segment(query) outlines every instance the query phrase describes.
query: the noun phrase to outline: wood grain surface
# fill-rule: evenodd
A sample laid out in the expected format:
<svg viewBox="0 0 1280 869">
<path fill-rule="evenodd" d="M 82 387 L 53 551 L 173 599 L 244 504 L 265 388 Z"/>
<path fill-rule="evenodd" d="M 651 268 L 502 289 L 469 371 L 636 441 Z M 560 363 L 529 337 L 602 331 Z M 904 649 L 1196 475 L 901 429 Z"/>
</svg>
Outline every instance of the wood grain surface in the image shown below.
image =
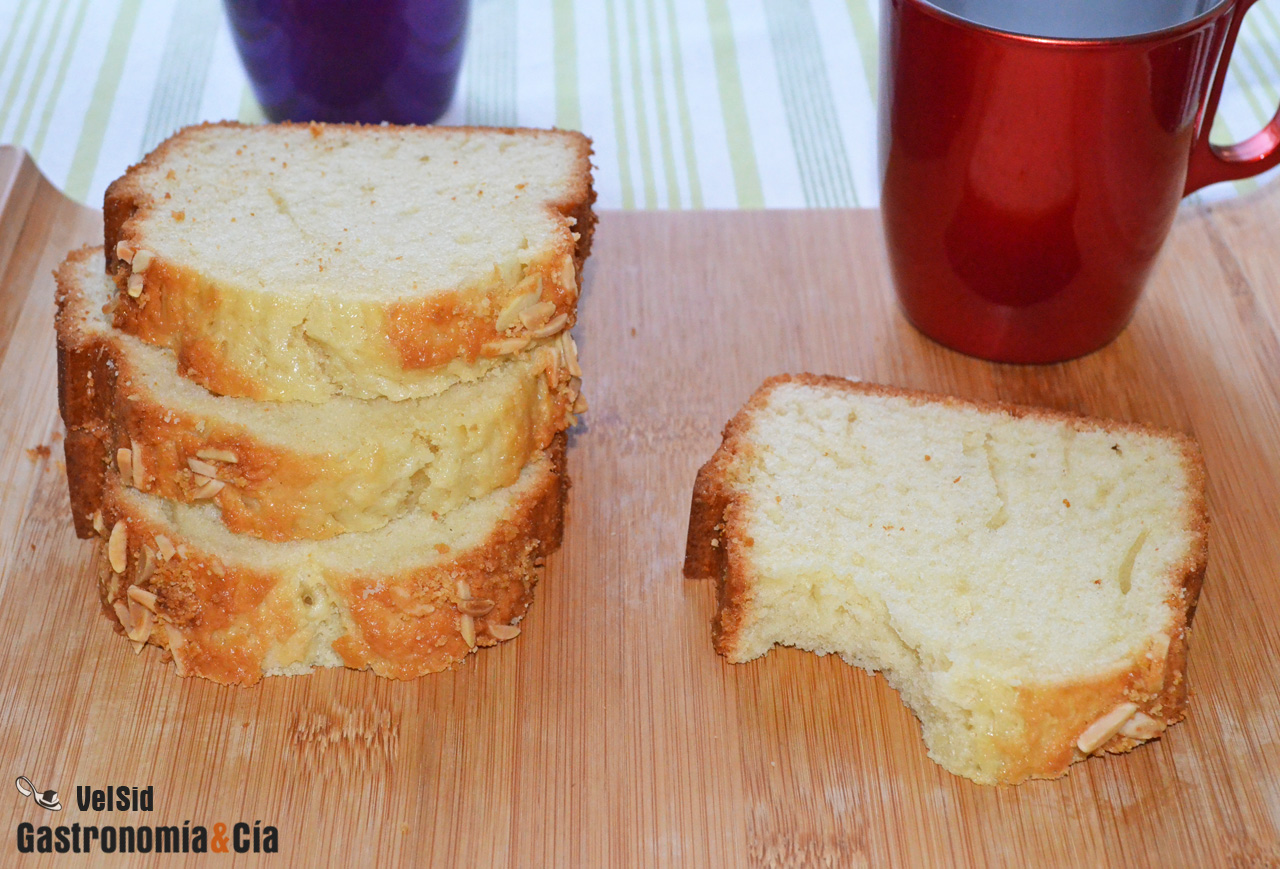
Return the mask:
<svg viewBox="0 0 1280 869">
<path fill-rule="evenodd" d="M 68 511 L 56 405 L 52 269 L 68 248 L 100 237 L 100 214 L 66 202 L 17 151 L 0 150 L 0 774 L 60 790 L 65 810 L 53 815 L 15 792 L 0 798 L 0 863 L 16 865 L 117 865 L 766 866 L 1050 865 L 1280 866 L 1280 249 L 1280 189 L 1181 216 L 1133 325 L 1111 346 L 1081 361 L 1045 367 L 996 366 L 949 352 L 919 336 L 892 301 L 876 211 L 604 214 L 588 271 L 577 333 L 591 410 L 571 441 L 572 494 L 564 549 L 553 558 L 519 640 L 476 655 L 455 671 L 401 684 L 346 670 L 267 680 L 248 690 L 177 678 L 150 648 L 137 657 L 97 612 L 90 543 L 75 539 Z M 727 665 L 710 648 L 713 586 L 679 576 L 694 471 L 716 447 L 720 427 L 768 374 L 808 370 L 1140 421 L 1194 433 L 1207 455 L 1213 525 L 1209 569 L 1192 640 L 1190 720 L 1127 756 L 1089 760 L 1058 781 L 991 789 L 951 776 L 926 758 L 916 722 L 883 680 L 830 659 L 782 648 L 749 665 Z M 280 828 L 281 855 L 127 857 L 16 854 L 17 824 L 206 824 L 262 821 Z M 78 811 L 76 785 L 155 785 L 154 813 Z"/>
</svg>

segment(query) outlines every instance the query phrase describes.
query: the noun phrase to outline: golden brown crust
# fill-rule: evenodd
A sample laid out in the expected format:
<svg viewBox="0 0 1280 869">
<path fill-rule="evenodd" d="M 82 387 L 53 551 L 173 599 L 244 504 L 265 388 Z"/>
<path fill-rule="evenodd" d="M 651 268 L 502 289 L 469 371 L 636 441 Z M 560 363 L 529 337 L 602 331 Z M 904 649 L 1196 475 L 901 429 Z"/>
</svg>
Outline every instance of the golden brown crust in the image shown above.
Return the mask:
<svg viewBox="0 0 1280 869">
<path fill-rule="evenodd" d="M 60 413 L 66 428 L 64 451 L 72 512 L 77 535 L 86 539 L 94 535 L 90 516 L 100 508 L 104 475 L 107 465 L 108 448 L 106 442 L 108 435 L 100 422 L 107 417 L 115 387 L 115 367 L 106 348 L 101 346 L 85 346 L 78 340 L 79 334 L 66 298 L 73 289 L 63 277 L 70 265 L 93 255 L 95 248 L 85 247 L 72 252 L 57 272 L 57 310 L 55 315 Z"/>
<path fill-rule="evenodd" d="M 375 574 L 349 578 L 342 586 L 342 598 L 358 628 L 335 644 L 347 667 L 372 669 L 379 676 L 404 680 L 445 669 L 466 657 L 470 650 L 461 625 L 468 603 L 473 607 L 473 627 L 477 646 L 496 645 L 490 625 L 510 625 L 526 614 L 546 556 L 560 547 L 563 530 L 563 509 L 569 485 L 565 467 L 565 437 L 560 435 L 551 451 L 556 469 L 555 484 L 532 494 L 513 519 L 494 530 L 485 544 L 448 562 L 397 577 L 395 583 Z M 406 611 L 432 603 L 436 612 L 406 618 Z M 468 600 L 461 599 L 460 588 L 468 594 Z"/>
<path fill-rule="evenodd" d="M 266 442 L 251 431 L 215 414 L 192 414 L 159 402 L 136 375 L 123 346 L 100 333 L 80 329 L 75 308 L 85 304 L 75 285 L 79 265 L 102 252 L 96 247 L 73 252 L 58 272 L 58 344 L 60 404 L 68 435 L 64 445 L 72 507 L 78 535 L 91 536 L 89 516 L 99 508 L 104 470 L 114 464 L 118 449 L 130 449 L 133 470 L 129 481 L 141 491 L 186 503 L 199 499 L 201 482 L 189 465 L 193 459 L 214 465 L 226 485 L 212 497 L 229 529 L 268 540 L 325 539 L 349 530 L 334 518 L 334 510 L 348 507 L 343 494 L 352 491 L 342 457 L 327 453 L 318 455 Z M 538 396 L 520 425 L 512 427 L 503 451 L 501 469 L 489 469 L 501 486 L 514 482 L 526 460 L 548 446 L 568 419 L 574 398 L 559 380 L 530 387 Z M 233 464 L 216 459 L 220 453 L 235 456 Z"/>
<path fill-rule="evenodd" d="M 343 613 L 345 633 L 332 644 L 344 665 L 390 678 L 409 679 L 448 668 L 464 659 L 475 647 L 490 646 L 517 633 L 507 627 L 525 614 L 546 557 L 560 546 L 564 506 L 569 485 L 565 468 L 565 437 L 561 433 L 548 451 L 555 469 L 523 495 L 481 545 L 434 563 L 393 573 L 327 574 L 323 578 Z M 282 657 L 281 649 L 309 617 L 296 595 L 279 593 L 294 577 L 227 561 L 136 512 L 119 496 L 119 483 L 111 480 L 106 488 L 99 534 L 107 541 L 118 523 L 123 524 L 123 571 L 113 571 L 108 542 L 102 548 L 99 590 L 104 612 L 122 634 L 145 619 L 153 623 L 149 635 L 136 641 L 158 646 L 172 655 L 179 674 L 200 676 L 223 684 L 252 685 L 261 679 L 268 664 L 278 669 L 305 662 Z M 154 594 L 150 617 L 143 615 L 141 603 Z M 159 554 L 169 545 L 178 552 L 164 561 Z M 470 619 L 471 644 L 463 617 Z"/>
<path fill-rule="evenodd" d="M 700 470 L 695 483 L 683 575 L 691 579 L 716 578 L 717 610 L 712 627 L 715 649 L 731 661 L 740 661 L 741 633 L 753 606 L 751 563 L 745 521 L 747 495 L 735 489 L 729 476 L 736 465 L 749 459 L 754 416 L 767 407 L 773 389 L 790 382 L 858 394 L 902 398 L 917 403 L 934 403 L 1072 425 L 1079 431 L 1107 430 L 1155 436 L 1174 442 L 1181 453 L 1193 496 L 1184 525 L 1192 534 L 1192 549 L 1175 568 L 1174 592 L 1168 604 L 1174 615 L 1167 649 L 1150 647 L 1128 667 L 1074 683 L 1021 686 L 1016 695 L 1017 711 L 1025 726 L 1020 737 L 996 742 L 1004 763 L 997 781 L 1010 785 L 1032 778 L 1054 778 L 1065 774 L 1071 764 L 1086 757 L 1076 743 L 1086 728 L 1124 703 L 1134 703 L 1137 712 L 1153 718 L 1160 731 L 1185 718 L 1187 701 L 1186 670 L 1190 628 L 1207 564 L 1208 518 L 1204 456 L 1196 442 L 1183 434 L 1134 423 L 1098 419 L 1045 408 L 965 399 L 802 372 L 768 378 L 725 427 L 720 448 Z M 1123 753 L 1147 740 L 1117 733 L 1094 752 Z"/>
<path fill-rule="evenodd" d="M 592 206 L 597 197 L 591 183 L 591 140 L 579 132 L 504 128 L 460 127 L 449 130 L 565 137 L 576 152 L 572 182 L 564 198 L 546 204 L 559 218 L 572 218 L 573 228 L 565 242 L 526 265 L 524 277 L 517 285 L 492 287 L 485 291 L 449 292 L 379 305 L 383 334 L 370 334 L 361 354 L 387 368 L 385 373 L 434 371 L 454 361 L 496 358 L 512 352 L 502 338 L 520 334 L 519 330 L 498 331 L 496 317 L 512 300 L 535 287 L 554 308 L 551 318 L 564 317 L 564 329 L 573 326 L 583 266 L 591 248 L 596 219 Z M 289 395 L 222 353 L 222 342 L 208 333 L 216 311 L 233 301 L 227 291 L 180 264 L 154 259 L 146 270 L 135 275 L 130 260 L 117 255 L 120 242 L 133 251 L 145 245 L 139 225 L 161 207 L 140 181 L 142 171 L 163 166 L 170 151 L 193 133 L 213 127 L 242 128 L 247 125 L 226 121 L 195 125 L 179 130 L 108 187 L 104 197 L 104 235 L 107 274 L 113 277 L 120 295 L 113 313 L 115 327 L 153 345 L 171 348 L 178 357 L 180 373 L 217 394 L 263 400 L 311 399 L 309 390 Z M 316 130 L 361 130 L 360 124 L 297 124 L 285 122 L 276 126 Z M 142 280 L 137 293 L 126 292 L 131 276 Z"/>
</svg>

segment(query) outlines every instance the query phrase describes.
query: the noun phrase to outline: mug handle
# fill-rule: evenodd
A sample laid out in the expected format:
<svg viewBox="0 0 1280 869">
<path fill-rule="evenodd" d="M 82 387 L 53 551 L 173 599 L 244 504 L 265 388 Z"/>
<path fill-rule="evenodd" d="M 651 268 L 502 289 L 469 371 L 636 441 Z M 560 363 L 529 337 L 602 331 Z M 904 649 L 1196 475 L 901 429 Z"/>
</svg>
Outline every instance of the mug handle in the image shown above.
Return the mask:
<svg viewBox="0 0 1280 869">
<path fill-rule="evenodd" d="M 1209 139 L 1236 40 L 1245 15 L 1256 0 L 1240 0 L 1232 14 L 1233 18 L 1225 38 L 1220 60 L 1199 135 L 1191 151 L 1184 196 L 1210 184 L 1238 180 L 1259 174 L 1280 164 L 1280 108 L 1262 130 L 1242 142 L 1225 146 L 1211 144 Z"/>
</svg>

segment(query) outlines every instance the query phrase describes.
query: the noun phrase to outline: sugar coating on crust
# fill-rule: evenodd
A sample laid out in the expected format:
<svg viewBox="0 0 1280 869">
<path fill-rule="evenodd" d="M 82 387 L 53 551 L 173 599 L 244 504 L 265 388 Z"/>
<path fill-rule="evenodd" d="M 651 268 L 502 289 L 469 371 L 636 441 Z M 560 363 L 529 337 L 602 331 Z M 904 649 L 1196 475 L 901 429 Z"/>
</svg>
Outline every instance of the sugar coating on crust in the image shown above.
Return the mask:
<svg viewBox="0 0 1280 869">
<path fill-rule="evenodd" d="M 594 230 L 588 138 L 566 131 L 306 125 L 244 126 L 227 123 L 190 127 L 174 135 L 108 189 L 104 205 L 107 266 L 120 291 L 113 324 L 141 339 L 176 351 L 182 373 L 218 393 L 261 399 L 319 401 L 332 394 L 400 399 L 433 393 L 474 366 L 574 324 L 580 276 Z"/>
<path fill-rule="evenodd" d="M 170 654 L 180 675 L 196 675 L 225 684 L 251 685 L 265 675 L 296 675 L 317 667 L 348 666 L 392 678 L 409 679 L 454 665 L 476 649 L 516 637 L 546 556 L 559 547 L 567 479 L 564 474 L 564 436 L 527 465 L 516 484 L 466 504 L 441 519 L 418 512 L 378 530 L 316 542 L 270 543 L 230 533 L 209 507 L 181 505 L 139 493 L 109 477 L 102 512 L 93 523 L 106 542 L 100 566 L 100 594 L 104 610 L 135 643 L 159 645 Z"/>
<path fill-rule="evenodd" d="M 768 381 L 727 428 L 722 447 L 698 476 L 686 566 L 689 576 L 713 575 L 719 582 L 716 648 L 733 662 L 752 660 L 778 643 L 841 656 L 851 664 L 883 672 L 920 719 L 931 756 L 951 771 L 987 783 L 1060 775 L 1070 763 L 1099 750 L 1125 750 L 1184 716 L 1186 634 L 1204 568 L 1206 531 L 1203 462 L 1195 445 L 1181 436 L 1025 408 L 985 405 L 826 378 L 802 376 Z"/>
</svg>

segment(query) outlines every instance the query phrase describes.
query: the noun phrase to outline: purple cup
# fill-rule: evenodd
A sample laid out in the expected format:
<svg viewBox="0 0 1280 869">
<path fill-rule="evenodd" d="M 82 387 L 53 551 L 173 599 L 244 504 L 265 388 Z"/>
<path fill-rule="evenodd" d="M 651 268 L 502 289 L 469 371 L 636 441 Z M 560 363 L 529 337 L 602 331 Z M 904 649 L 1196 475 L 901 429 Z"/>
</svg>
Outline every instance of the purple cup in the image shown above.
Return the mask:
<svg viewBox="0 0 1280 869">
<path fill-rule="evenodd" d="M 454 91 L 462 57 L 468 13 L 468 0 L 223 0 L 236 45 L 259 103 L 270 120 L 420 124 L 432 123 L 447 109 Z"/>
</svg>

